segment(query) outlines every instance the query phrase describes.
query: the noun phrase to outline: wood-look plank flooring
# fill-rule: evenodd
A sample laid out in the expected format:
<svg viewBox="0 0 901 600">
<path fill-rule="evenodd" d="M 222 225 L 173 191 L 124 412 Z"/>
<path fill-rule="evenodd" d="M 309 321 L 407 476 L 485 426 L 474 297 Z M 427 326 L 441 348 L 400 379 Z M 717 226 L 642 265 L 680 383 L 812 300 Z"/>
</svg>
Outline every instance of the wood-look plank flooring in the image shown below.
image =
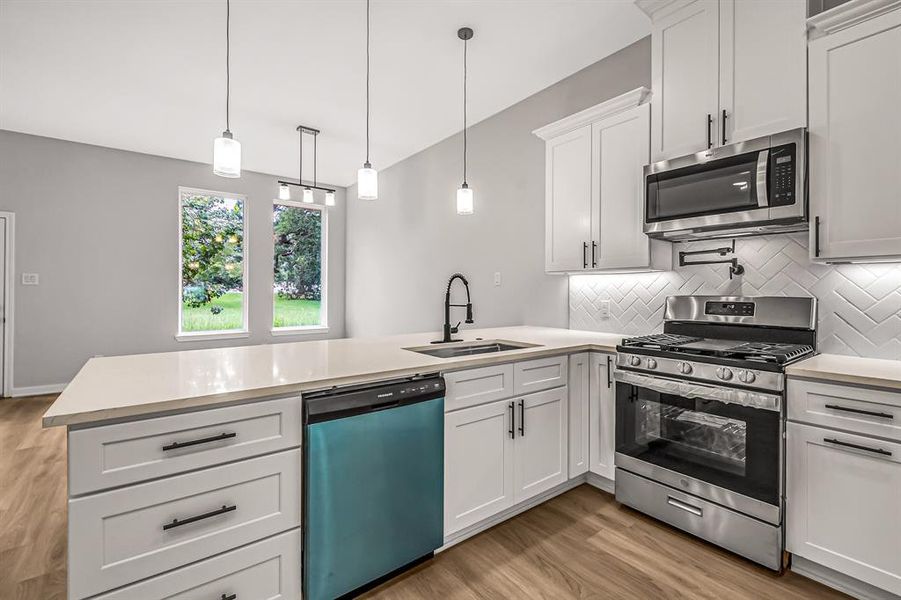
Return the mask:
<svg viewBox="0 0 901 600">
<path fill-rule="evenodd" d="M 790 572 L 779 576 L 615 503 L 610 495 L 583 485 L 445 551 L 428 562 L 366 594 L 370 599 L 569 599 L 778 599 L 835 599 L 848 597 Z M 54 399 L 53 395 L 20 399 L 0 399 L 0 600 L 65 600 L 66 586 L 66 441 L 65 428 L 41 429 L 40 417 Z"/>
</svg>

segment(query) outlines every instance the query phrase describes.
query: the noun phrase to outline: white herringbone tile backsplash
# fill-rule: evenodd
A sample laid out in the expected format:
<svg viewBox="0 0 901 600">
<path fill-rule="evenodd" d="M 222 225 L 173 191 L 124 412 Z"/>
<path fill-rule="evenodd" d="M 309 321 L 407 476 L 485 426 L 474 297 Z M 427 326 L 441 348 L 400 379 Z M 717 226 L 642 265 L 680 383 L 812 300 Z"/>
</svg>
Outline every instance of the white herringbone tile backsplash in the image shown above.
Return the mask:
<svg viewBox="0 0 901 600">
<path fill-rule="evenodd" d="M 736 239 L 736 254 L 745 269 L 744 275 L 729 280 L 727 265 L 714 265 L 675 267 L 673 271 L 657 273 L 570 276 L 569 315 L 570 328 L 636 335 L 661 331 L 666 296 L 695 294 L 752 296 L 763 295 L 814 296 L 819 299 L 818 342 L 820 352 L 901 360 L 901 264 L 823 265 L 811 263 L 808 256 L 807 237 L 804 233 Z M 727 244 L 727 239 L 673 245 L 676 265 L 678 250 L 713 248 Z M 610 318 L 600 318 L 600 302 L 610 300 Z"/>
</svg>

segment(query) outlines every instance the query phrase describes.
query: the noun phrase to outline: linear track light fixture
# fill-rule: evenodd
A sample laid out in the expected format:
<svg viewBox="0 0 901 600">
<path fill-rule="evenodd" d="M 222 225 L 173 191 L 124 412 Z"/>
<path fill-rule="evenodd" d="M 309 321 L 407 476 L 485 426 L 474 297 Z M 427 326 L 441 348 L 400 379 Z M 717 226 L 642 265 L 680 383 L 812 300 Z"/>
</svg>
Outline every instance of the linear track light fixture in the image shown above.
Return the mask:
<svg viewBox="0 0 901 600">
<path fill-rule="evenodd" d="M 313 190 L 320 190 L 326 192 L 325 202 L 326 206 L 335 206 L 335 189 L 318 185 L 317 174 L 318 148 L 317 140 L 321 130 L 303 125 L 299 125 L 295 128 L 299 136 L 299 172 L 297 181 L 278 180 L 279 187 L 278 200 L 291 200 L 290 192 L 291 186 L 303 188 L 302 199 L 303 203 L 313 204 Z M 313 177 L 312 184 L 303 182 L 303 139 L 304 134 L 313 136 Z"/>
</svg>

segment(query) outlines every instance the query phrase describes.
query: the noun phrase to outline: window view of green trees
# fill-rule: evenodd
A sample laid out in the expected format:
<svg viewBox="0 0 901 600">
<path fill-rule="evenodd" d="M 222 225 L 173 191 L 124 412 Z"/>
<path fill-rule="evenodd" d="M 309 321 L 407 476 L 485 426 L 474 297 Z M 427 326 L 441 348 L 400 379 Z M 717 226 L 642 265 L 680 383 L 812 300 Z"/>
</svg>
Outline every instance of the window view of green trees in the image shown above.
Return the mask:
<svg viewBox="0 0 901 600">
<path fill-rule="evenodd" d="M 274 261 L 274 295 L 273 327 L 297 327 L 322 325 L 321 303 L 323 299 L 322 270 L 322 214 L 319 210 L 276 204 L 273 210 Z"/>
<path fill-rule="evenodd" d="M 182 309 L 182 332 L 239 330 L 244 328 L 244 206 L 240 199 L 194 193 L 181 193 Z"/>
</svg>

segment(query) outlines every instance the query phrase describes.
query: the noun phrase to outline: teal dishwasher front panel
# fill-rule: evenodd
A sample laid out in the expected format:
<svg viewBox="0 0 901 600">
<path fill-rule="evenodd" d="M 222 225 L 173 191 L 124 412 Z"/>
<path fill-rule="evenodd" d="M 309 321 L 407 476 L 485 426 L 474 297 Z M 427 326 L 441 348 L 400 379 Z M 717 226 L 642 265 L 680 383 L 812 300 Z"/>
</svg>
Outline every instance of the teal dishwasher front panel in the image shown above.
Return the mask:
<svg viewBox="0 0 901 600">
<path fill-rule="evenodd" d="M 444 398 L 438 398 L 413 404 L 312 424 L 305 429 L 305 462 L 304 596 L 305 600 L 332 600 L 431 553 L 443 544 Z"/>
</svg>

